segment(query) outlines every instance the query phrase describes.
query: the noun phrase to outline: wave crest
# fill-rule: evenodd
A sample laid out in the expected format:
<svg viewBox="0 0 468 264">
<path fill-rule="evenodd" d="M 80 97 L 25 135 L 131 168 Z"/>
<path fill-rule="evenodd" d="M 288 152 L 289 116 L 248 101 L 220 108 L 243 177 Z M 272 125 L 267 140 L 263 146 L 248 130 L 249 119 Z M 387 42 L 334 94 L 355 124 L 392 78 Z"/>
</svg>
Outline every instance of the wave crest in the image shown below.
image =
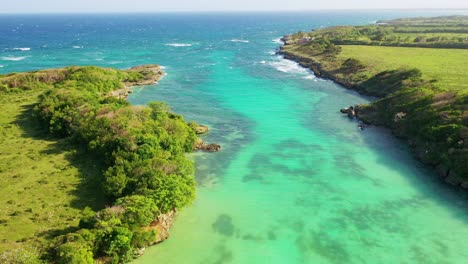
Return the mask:
<svg viewBox="0 0 468 264">
<path fill-rule="evenodd" d="M 283 41 L 280 39 L 282 39 L 280 36 L 279 38 L 273 39 L 272 42 L 280 44 L 283 44 Z"/>
<path fill-rule="evenodd" d="M 14 48 L 11 50 L 22 51 L 29 51 L 32 49 L 28 47 L 21 47 L 19 48 Z"/>
<path fill-rule="evenodd" d="M 293 61 L 285 59 L 282 57 L 278 57 L 278 60 L 269 62 L 268 65 L 274 68 L 279 71 L 286 73 L 291 73 L 296 74 L 300 76 L 305 79 L 315 79 L 315 75 L 308 69 L 305 68 L 301 66 L 297 63 Z"/>
<path fill-rule="evenodd" d="M 249 43 L 249 40 L 239 39 L 232 39 L 229 41 L 233 42 L 248 43 Z"/>
<path fill-rule="evenodd" d="M 1 60 L 8 61 L 20 61 L 25 59 L 29 56 L 12 57 L 14 56 L 7 56 L 5 57 L 1 57 Z"/>
<path fill-rule="evenodd" d="M 193 44 L 187 43 L 169 43 L 164 45 L 167 45 L 165 46 L 178 47 L 188 47 L 193 46 Z"/>
</svg>

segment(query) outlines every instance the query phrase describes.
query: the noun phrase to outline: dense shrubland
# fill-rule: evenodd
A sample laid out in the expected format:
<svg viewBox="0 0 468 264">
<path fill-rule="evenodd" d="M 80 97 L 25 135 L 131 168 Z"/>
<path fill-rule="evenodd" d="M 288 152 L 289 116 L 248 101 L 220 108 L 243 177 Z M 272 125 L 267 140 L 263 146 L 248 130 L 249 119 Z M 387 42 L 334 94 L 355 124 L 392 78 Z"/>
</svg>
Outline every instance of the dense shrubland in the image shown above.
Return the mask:
<svg viewBox="0 0 468 264">
<path fill-rule="evenodd" d="M 155 230 L 147 227 L 159 215 L 184 206 L 193 201 L 195 195 L 194 168 L 192 162 L 185 157 L 185 153 L 191 152 L 196 141 L 196 135 L 193 128 L 194 124 L 187 124 L 182 116 L 172 113 L 167 105 L 159 102 L 151 103 L 147 106 L 130 106 L 127 101 L 110 96 L 111 91 L 122 89 L 124 85 L 145 81 L 148 77 L 148 71 L 131 70 L 125 71 L 92 67 L 71 67 L 63 69 L 41 71 L 30 73 L 20 73 L 0 76 L 0 88 L 5 93 L 18 93 L 24 90 L 39 89 L 44 90 L 34 110 L 35 115 L 50 132 L 57 137 L 66 138 L 74 144 L 86 146 L 90 156 L 97 158 L 96 162 L 104 164 L 100 185 L 110 201 L 108 207 L 97 212 L 87 208 L 84 212 L 78 228 L 73 232 L 57 237 L 46 257 L 47 260 L 63 263 L 94 263 L 95 258 L 105 262 L 118 263 L 127 262 L 136 256 L 138 250 L 155 242 L 157 234 Z"/>
</svg>

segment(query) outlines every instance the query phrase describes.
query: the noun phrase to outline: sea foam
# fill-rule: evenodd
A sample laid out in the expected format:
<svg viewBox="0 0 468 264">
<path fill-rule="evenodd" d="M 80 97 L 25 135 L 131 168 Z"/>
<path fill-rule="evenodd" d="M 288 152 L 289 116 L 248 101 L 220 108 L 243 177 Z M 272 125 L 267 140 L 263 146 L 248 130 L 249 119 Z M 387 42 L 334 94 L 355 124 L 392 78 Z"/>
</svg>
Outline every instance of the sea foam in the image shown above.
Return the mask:
<svg viewBox="0 0 468 264">
<path fill-rule="evenodd" d="M 301 66 L 297 63 L 293 61 L 285 59 L 281 56 L 278 56 L 276 61 L 272 61 L 267 64 L 279 71 L 286 73 L 290 73 L 299 75 L 300 76 L 304 79 L 311 79 L 309 80 L 315 79 L 315 75 L 308 69 L 305 68 Z"/>
<path fill-rule="evenodd" d="M 194 44 L 184 43 L 169 43 L 164 45 L 167 45 L 165 46 L 180 47 L 189 47 L 193 45 Z"/>
<path fill-rule="evenodd" d="M 28 47 L 24 47 L 22 48 L 13 48 L 13 50 L 22 51 L 29 51 L 32 49 Z"/>
<path fill-rule="evenodd" d="M 20 61 L 25 59 L 29 56 L 24 56 L 16 57 L 8 56 L 6 57 L 1 57 L 1 60 L 8 61 Z"/>
<path fill-rule="evenodd" d="M 282 42 L 281 37 L 275 39 L 273 39 L 272 42 L 280 44 L 283 44 L 283 40 Z"/>
<path fill-rule="evenodd" d="M 233 42 L 248 43 L 249 43 L 249 40 L 239 39 L 232 39 L 229 41 Z"/>
<path fill-rule="evenodd" d="M 302 67 L 297 63 L 296 62 L 279 57 L 279 60 L 270 62 L 269 65 L 273 67 L 279 71 L 287 73 L 299 73 L 306 74 L 308 73 L 307 69 L 306 69 Z"/>
</svg>

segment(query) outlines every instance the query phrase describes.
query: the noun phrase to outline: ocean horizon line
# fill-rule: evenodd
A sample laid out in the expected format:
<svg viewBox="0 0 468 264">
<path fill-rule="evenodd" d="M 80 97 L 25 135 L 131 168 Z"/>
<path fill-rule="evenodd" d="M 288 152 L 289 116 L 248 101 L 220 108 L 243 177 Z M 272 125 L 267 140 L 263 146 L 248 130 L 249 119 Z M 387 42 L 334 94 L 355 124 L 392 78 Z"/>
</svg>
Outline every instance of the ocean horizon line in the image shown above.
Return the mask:
<svg viewBox="0 0 468 264">
<path fill-rule="evenodd" d="M 91 12 L 87 11 L 71 12 L 63 12 L 59 11 L 55 12 L 4 12 L 0 11 L 0 15 L 4 16 L 5 15 L 110 15 L 123 14 L 127 15 L 162 14 L 246 14 L 251 13 L 264 14 L 287 13 L 304 13 L 327 12 L 364 12 L 375 11 L 386 12 L 397 11 L 401 12 L 428 11 L 454 11 L 461 12 L 468 11 L 468 7 L 461 7 L 457 8 L 373 8 L 365 9 L 361 8 L 337 9 L 316 9 L 300 10 L 296 9 L 284 10 L 202 10 L 198 11 L 182 10 L 172 10 L 150 11 L 101 11 Z"/>
</svg>

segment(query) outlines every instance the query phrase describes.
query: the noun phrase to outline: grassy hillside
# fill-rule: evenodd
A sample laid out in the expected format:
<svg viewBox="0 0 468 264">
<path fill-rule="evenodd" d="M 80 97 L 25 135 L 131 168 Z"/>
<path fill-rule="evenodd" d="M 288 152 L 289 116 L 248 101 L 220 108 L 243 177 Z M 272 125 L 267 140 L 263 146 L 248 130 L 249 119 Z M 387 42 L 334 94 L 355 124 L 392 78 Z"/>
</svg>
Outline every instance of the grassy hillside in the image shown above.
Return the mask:
<svg viewBox="0 0 468 264">
<path fill-rule="evenodd" d="M 434 85 L 441 90 L 445 90 L 468 91 L 468 76 L 467 72 L 468 66 L 468 49 L 438 49 L 416 48 L 392 47 L 370 46 L 348 45 L 343 45 L 341 51 L 338 55 L 338 59 L 344 61 L 349 58 L 354 58 L 366 65 L 366 71 L 374 75 L 389 69 L 412 68 L 416 68 L 421 70 L 423 80 L 435 80 Z"/>
<path fill-rule="evenodd" d="M 415 153 L 422 161 L 431 165 L 450 183 L 468 188 L 468 95 L 468 52 L 465 41 L 468 35 L 465 31 L 468 24 L 468 16 L 406 19 L 388 21 L 381 21 L 381 24 L 355 27 L 334 27 L 306 33 L 300 32 L 284 38 L 286 45 L 282 47 L 281 52 L 286 57 L 297 61 L 302 65 L 313 70 L 317 75 L 334 80 L 348 88 L 355 89 L 362 93 L 377 96 L 382 98 L 368 105 L 357 107 L 360 119 L 370 123 L 390 127 L 396 135 L 407 138 Z M 393 36 L 403 32 L 415 41 L 422 33 L 437 36 L 430 43 L 417 41 L 407 42 L 394 40 Z M 452 34 L 453 38 L 446 38 L 447 34 Z"/>
<path fill-rule="evenodd" d="M 153 83 L 163 75 L 158 65 L 147 65 L 125 70 L 108 69 L 95 67 L 72 67 L 31 72 L 0 75 L 0 135 L 2 139 L 0 150 L 0 263 L 92 263 L 96 260 L 102 263 L 125 263 L 139 254 L 139 249 L 165 239 L 156 232 L 158 215 L 169 213 L 188 204 L 194 199 L 195 187 L 192 162 L 186 158 L 185 153 L 192 151 L 196 140 L 195 123 L 187 124 L 182 117 L 171 112 L 168 106 L 163 103 L 152 103 L 147 106 L 131 106 L 124 99 L 128 91 L 128 86 Z"/>
<path fill-rule="evenodd" d="M 38 246 L 38 240 L 43 240 L 50 234 L 57 230 L 62 230 L 69 227 L 77 227 L 83 207 L 90 206 L 96 210 L 101 208 L 104 204 L 104 198 L 94 180 L 100 173 L 98 161 L 89 160 L 85 154 L 69 145 L 66 140 L 61 140 L 49 136 L 47 131 L 32 116 L 32 110 L 33 104 L 37 103 L 40 91 L 29 91 L 21 93 L 2 93 L 0 97 L 0 136 L 2 140 L 0 147 L 0 208 L 0 252 L 23 245 Z"/>
</svg>

